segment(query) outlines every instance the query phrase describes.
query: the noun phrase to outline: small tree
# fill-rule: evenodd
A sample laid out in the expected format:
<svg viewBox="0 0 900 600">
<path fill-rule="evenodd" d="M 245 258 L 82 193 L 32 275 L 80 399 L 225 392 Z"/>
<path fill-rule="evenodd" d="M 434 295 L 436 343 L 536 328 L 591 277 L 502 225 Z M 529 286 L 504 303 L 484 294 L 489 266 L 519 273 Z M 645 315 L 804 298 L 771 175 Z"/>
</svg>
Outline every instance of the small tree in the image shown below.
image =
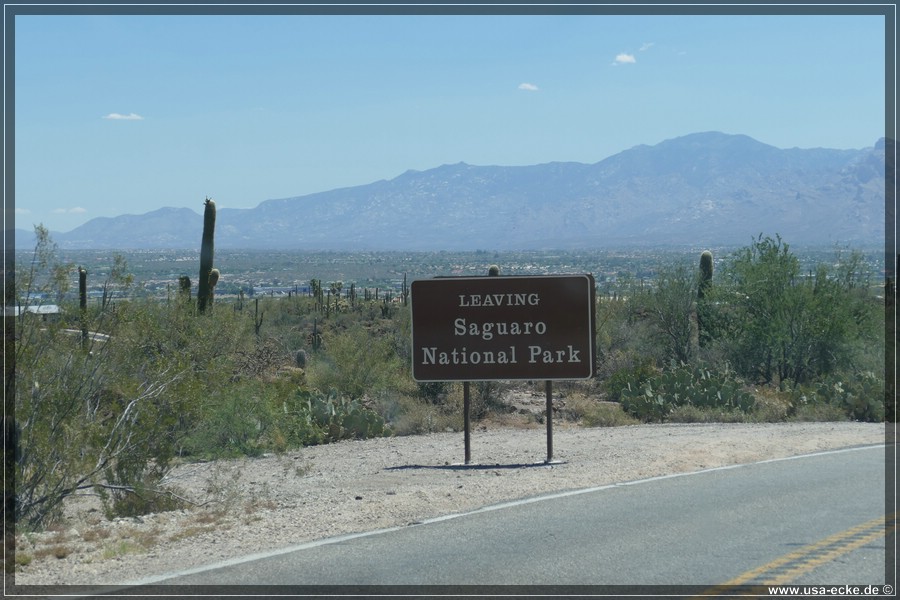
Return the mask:
<svg viewBox="0 0 900 600">
<path fill-rule="evenodd" d="M 405 372 L 400 361 L 394 353 L 391 340 L 383 336 L 374 334 L 360 324 L 354 324 L 344 331 L 328 336 L 325 345 L 326 351 L 322 356 L 310 365 L 311 384 L 322 390 L 336 389 L 340 394 L 355 400 L 369 394 L 391 388 L 396 382 L 400 374 Z"/>
<path fill-rule="evenodd" d="M 856 254 L 838 260 L 837 267 L 819 266 L 811 277 L 800 276 L 799 261 L 779 236 L 762 238 L 761 234 L 752 245 L 736 252 L 725 274 L 730 289 L 717 297 L 721 300 L 721 309 L 730 311 L 730 357 L 737 369 L 746 377 L 765 383 L 802 383 L 851 365 L 854 345 L 858 338 L 871 334 L 873 313 L 867 302 L 860 255 Z"/>
<path fill-rule="evenodd" d="M 637 305 L 646 313 L 660 337 L 668 359 L 688 363 L 694 358 L 694 349 L 692 341 L 694 337 L 695 292 L 698 279 L 695 273 L 682 265 L 661 268 L 658 273 L 655 287 L 646 294 L 635 296 Z"/>
</svg>

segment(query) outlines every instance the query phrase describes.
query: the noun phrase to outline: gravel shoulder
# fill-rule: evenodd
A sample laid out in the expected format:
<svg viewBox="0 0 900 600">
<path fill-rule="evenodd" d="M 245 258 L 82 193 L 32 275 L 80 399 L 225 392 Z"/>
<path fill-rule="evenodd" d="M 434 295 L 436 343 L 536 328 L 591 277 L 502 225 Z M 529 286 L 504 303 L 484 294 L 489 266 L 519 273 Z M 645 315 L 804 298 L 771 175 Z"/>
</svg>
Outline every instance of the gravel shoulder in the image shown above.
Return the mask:
<svg viewBox="0 0 900 600">
<path fill-rule="evenodd" d="M 49 532 L 16 535 L 16 585 L 112 585 L 134 582 L 338 535 L 411 524 L 429 518 L 469 511 L 506 501 L 551 493 L 841 448 L 885 443 L 885 424 L 837 423 L 718 424 L 641 425 L 607 428 L 584 428 L 562 423 L 554 425 L 553 462 L 546 465 L 546 436 L 543 428 L 481 427 L 472 432 L 472 464 L 464 465 L 462 432 L 341 442 L 273 456 L 180 465 L 167 478 L 173 489 L 199 506 L 135 518 L 106 520 L 97 497 L 77 497 L 68 502 L 66 523 Z"/>
</svg>

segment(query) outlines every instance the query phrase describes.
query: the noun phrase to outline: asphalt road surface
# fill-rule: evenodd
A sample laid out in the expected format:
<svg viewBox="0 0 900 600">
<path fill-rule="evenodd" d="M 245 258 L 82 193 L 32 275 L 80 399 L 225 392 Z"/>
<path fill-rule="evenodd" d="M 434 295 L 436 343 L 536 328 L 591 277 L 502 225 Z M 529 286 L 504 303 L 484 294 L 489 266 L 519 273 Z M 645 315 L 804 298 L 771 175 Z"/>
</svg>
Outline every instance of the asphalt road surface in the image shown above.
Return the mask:
<svg viewBox="0 0 900 600">
<path fill-rule="evenodd" d="M 531 586 L 692 586 L 696 591 L 738 585 L 881 585 L 893 582 L 893 575 L 886 575 L 886 519 L 884 446 L 844 450 L 638 481 L 504 505 L 396 529 L 305 544 L 292 551 L 177 576 L 157 583 L 164 585 L 233 586 L 262 585 L 293 586 Z"/>
</svg>

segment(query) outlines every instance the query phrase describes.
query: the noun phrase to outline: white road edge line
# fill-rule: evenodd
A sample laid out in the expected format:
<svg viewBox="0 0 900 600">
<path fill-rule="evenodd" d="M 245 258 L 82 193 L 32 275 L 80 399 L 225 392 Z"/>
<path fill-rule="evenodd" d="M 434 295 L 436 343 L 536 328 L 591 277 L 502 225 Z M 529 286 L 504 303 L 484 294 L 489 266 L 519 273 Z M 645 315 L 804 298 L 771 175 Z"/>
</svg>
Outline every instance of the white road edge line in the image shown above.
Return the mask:
<svg viewBox="0 0 900 600">
<path fill-rule="evenodd" d="M 358 538 L 384 534 L 414 526 L 426 525 L 478 514 L 544 501 L 597 492 L 614 488 L 644 484 L 656 481 L 729 470 L 757 465 L 872 449 L 885 448 L 885 444 L 860 446 L 764 460 L 755 462 L 716 467 L 695 471 L 651 477 L 643 479 L 554 493 L 491 505 L 465 512 L 436 517 L 411 524 L 331 537 L 290 546 L 275 550 L 256 553 L 190 569 L 146 578 L 136 581 L 114 586 L 118 589 L 153 584 L 170 579 L 204 572 L 327 545 L 338 543 Z"/>
</svg>

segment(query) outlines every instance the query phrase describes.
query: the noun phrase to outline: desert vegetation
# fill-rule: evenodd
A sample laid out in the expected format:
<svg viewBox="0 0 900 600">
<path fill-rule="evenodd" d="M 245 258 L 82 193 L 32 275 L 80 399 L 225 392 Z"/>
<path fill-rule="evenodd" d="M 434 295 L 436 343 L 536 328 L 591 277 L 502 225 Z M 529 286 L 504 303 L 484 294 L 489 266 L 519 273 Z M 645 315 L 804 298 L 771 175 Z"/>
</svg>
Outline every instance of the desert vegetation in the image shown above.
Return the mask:
<svg viewBox="0 0 900 600">
<path fill-rule="evenodd" d="M 53 525 L 67 496 L 89 490 L 100 495 L 108 516 L 130 516 L 182 506 L 188 501 L 159 485 L 168 469 L 177 462 L 271 453 L 344 439 L 461 429 L 461 384 L 416 382 L 411 378 L 409 290 L 405 278 L 396 291 L 312 278 L 304 290 L 252 298 L 240 288 L 224 295 L 229 266 L 204 259 L 204 295 L 198 304 L 187 274 L 173 277 L 174 291 L 162 298 L 127 293 L 136 284 L 123 257 L 114 255 L 98 281 L 87 267 L 64 262 L 45 228 L 37 226 L 37 246 L 29 261 L 19 266 L 11 293 L 22 308 L 49 297 L 63 308 L 54 319 L 23 311 L 14 317 L 14 343 L 6 355 L 14 360 L 14 375 L 6 380 L 9 449 L 6 467 L 15 482 L 14 497 L 7 498 L 18 526 L 35 531 Z M 785 240 L 762 236 L 728 256 L 696 255 L 691 261 L 656 265 L 653 278 L 621 277 L 615 294 L 597 293 L 596 376 L 586 381 L 561 383 L 554 388 L 560 399 L 557 417 L 586 426 L 614 426 L 645 422 L 831 420 L 894 420 L 884 377 L 885 295 L 858 252 L 844 251 L 805 271 Z M 516 413 L 506 400 L 511 389 L 539 389 L 541 382 L 480 382 L 473 386 L 473 417 L 527 425 L 544 417 Z M 105 290 L 99 302 L 84 302 L 88 282 Z M 77 298 L 70 286 L 73 273 L 79 281 Z"/>
</svg>

